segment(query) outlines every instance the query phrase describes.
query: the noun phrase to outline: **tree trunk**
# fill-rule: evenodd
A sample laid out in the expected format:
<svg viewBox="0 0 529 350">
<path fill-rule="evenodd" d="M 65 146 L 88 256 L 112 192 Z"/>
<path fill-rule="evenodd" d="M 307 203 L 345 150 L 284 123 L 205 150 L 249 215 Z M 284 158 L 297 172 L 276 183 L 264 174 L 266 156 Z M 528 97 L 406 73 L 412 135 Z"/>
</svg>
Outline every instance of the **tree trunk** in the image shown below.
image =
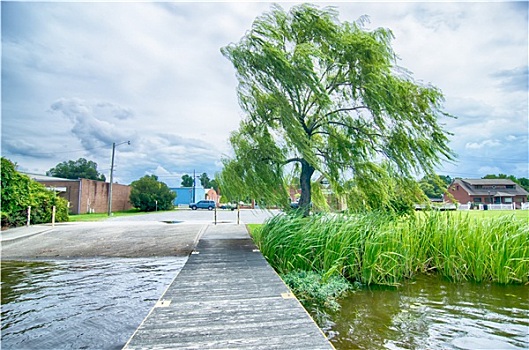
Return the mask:
<svg viewBox="0 0 529 350">
<path fill-rule="evenodd" d="M 301 173 L 300 178 L 301 194 L 299 202 L 299 208 L 302 212 L 305 217 L 310 214 L 311 204 L 311 178 L 315 170 L 307 161 L 303 160 L 301 162 Z"/>
</svg>

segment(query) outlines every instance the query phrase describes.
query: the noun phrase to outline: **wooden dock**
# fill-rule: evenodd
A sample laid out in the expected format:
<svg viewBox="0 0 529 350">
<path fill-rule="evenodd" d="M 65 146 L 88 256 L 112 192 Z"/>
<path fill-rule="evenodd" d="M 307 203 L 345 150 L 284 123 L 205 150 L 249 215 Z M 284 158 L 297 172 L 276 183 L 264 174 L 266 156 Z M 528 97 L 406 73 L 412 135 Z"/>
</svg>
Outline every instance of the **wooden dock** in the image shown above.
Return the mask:
<svg viewBox="0 0 529 350">
<path fill-rule="evenodd" d="M 140 349 L 334 349 L 323 333 L 264 258 L 251 239 L 243 225 L 224 224 L 215 226 L 208 226 L 184 267 L 124 347 L 125 350 Z"/>
</svg>

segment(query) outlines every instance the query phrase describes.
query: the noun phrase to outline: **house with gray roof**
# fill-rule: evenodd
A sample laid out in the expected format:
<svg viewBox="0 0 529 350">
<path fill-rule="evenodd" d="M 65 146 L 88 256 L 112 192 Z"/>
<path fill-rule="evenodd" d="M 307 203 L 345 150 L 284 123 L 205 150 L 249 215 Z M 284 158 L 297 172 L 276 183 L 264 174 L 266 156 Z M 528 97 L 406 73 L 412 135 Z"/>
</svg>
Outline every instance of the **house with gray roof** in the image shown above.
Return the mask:
<svg viewBox="0 0 529 350">
<path fill-rule="evenodd" d="M 448 188 L 448 192 L 450 193 L 454 200 L 462 204 L 471 203 L 475 205 L 488 204 L 514 204 L 517 209 L 521 208 L 521 203 L 526 203 L 529 193 L 519 185 L 511 180 L 507 179 L 454 179 Z"/>
</svg>

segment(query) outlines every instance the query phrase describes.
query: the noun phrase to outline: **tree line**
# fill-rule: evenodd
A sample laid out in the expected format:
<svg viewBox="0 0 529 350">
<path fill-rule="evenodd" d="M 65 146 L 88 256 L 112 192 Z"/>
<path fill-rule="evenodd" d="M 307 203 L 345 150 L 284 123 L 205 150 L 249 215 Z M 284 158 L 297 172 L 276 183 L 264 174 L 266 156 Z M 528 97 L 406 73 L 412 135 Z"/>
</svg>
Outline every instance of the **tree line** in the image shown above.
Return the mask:
<svg viewBox="0 0 529 350">
<path fill-rule="evenodd" d="M 205 172 L 198 176 L 200 183 L 203 188 L 212 188 L 216 190 L 218 192 L 219 187 L 217 181 L 214 179 L 210 179 L 207 173 L 205 173 Z M 181 186 L 184 187 L 191 187 L 196 186 L 196 181 L 194 184 L 193 178 L 194 177 L 188 174 L 184 174 L 182 177 Z"/>
<path fill-rule="evenodd" d="M 51 222 L 51 207 L 56 205 L 57 211 L 56 218 L 58 222 L 68 220 L 68 211 L 67 202 L 41 184 L 16 171 L 16 164 L 2 156 L 2 166 L 1 179 L 2 183 L 1 202 L 2 207 L 1 214 L 3 227 L 24 225 L 27 220 L 27 207 L 32 206 L 31 222 L 36 223 Z M 400 187 L 400 183 L 388 177 L 383 180 L 384 186 L 378 186 L 386 193 L 391 193 L 392 198 L 383 208 L 394 211 L 405 211 L 413 207 L 417 198 L 423 197 L 434 198 L 441 198 L 453 180 L 449 175 L 426 175 L 418 181 L 409 182 L 408 188 L 416 186 L 420 189 L 421 193 L 411 197 Z M 160 181 L 156 175 L 146 175 L 130 184 L 131 188 L 130 202 L 136 208 L 142 211 L 167 210 L 172 209 L 176 193 L 170 190 L 166 183 Z M 105 177 L 97 171 L 97 166 L 95 162 L 81 158 L 76 161 L 65 161 L 50 169 L 46 174 L 71 179 L 87 178 L 102 181 Z M 377 191 L 372 191 L 368 196 L 356 190 L 354 182 L 350 182 L 345 185 L 349 198 L 348 205 L 354 208 L 360 201 L 363 207 L 374 207 L 382 195 Z M 485 179 L 509 179 L 518 184 L 529 192 L 529 178 L 500 174 L 487 174 L 481 178 Z M 203 188 L 213 188 L 219 191 L 217 179 L 210 179 L 207 173 L 202 173 L 198 178 Z M 193 177 L 187 174 L 183 174 L 181 183 L 183 187 L 193 187 Z M 298 188 L 300 182 L 291 176 L 287 186 Z M 314 185 L 313 194 L 316 200 L 323 199 L 321 191 Z M 227 194 L 228 200 L 236 200 L 240 198 Z"/>
</svg>

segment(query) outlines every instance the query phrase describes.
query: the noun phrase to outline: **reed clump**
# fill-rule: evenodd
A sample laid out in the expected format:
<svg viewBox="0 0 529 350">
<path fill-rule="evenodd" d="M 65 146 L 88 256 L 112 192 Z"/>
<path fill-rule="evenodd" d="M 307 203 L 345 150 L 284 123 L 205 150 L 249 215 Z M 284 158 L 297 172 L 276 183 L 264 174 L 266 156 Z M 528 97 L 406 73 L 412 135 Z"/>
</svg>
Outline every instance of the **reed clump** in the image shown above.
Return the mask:
<svg viewBox="0 0 529 350">
<path fill-rule="evenodd" d="M 435 212 L 421 213 L 403 218 L 398 218 L 382 213 L 373 212 L 353 215 L 337 214 L 322 214 L 305 217 L 283 215 L 274 217 L 254 233 L 254 238 L 261 251 L 279 273 L 284 274 L 294 271 L 315 271 L 325 276 L 338 275 L 362 284 L 398 285 L 401 281 L 420 273 L 436 273 L 455 281 L 487 281 L 505 284 L 514 283 L 527 284 L 529 279 L 529 227 L 527 223 L 512 216 L 507 216 L 485 219 L 477 219 L 462 213 Z"/>
</svg>

